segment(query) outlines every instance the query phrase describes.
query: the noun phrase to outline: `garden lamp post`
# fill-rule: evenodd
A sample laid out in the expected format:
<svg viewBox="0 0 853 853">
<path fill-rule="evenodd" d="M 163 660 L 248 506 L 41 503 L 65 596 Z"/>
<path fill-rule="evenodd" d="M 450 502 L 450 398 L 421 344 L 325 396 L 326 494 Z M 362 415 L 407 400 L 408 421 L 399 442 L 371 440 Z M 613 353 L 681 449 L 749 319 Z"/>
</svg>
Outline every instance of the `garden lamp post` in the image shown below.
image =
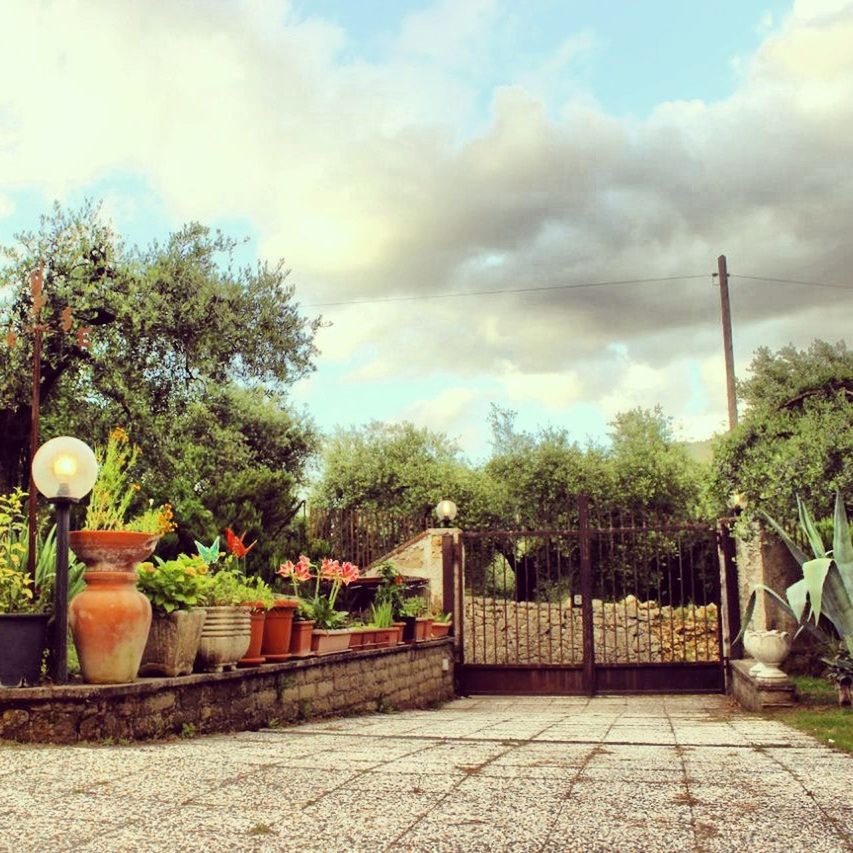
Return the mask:
<svg viewBox="0 0 853 853">
<path fill-rule="evenodd" d="M 51 675 L 55 684 L 67 683 L 67 640 L 69 527 L 70 507 L 88 494 L 94 485 L 98 471 L 98 465 L 92 449 L 79 439 L 67 436 L 61 436 L 50 440 L 40 447 L 33 458 L 32 469 L 33 480 L 40 493 L 56 508 L 56 556 L 54 602 L 54 623 L 51 644 Z"/>
<path fill-rule="evenodd" d="M 434 511 L 436 516 L 440 521 L 442 527 L 450 527 L 457 514 L 457 506 L 452 500 L 444 499 L 439 502 Z"/>
</svg>

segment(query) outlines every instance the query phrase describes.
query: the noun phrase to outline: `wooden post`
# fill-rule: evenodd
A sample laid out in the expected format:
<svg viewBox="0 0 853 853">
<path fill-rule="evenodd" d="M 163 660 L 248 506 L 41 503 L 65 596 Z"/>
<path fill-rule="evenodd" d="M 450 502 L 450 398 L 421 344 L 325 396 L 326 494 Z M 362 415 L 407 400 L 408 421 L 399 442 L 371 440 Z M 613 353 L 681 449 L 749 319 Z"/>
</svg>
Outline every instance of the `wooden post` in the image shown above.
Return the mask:
<svg viewBox="0 0 853 853">
<path fill-rule="evenodd" d="M 32 297 L 33 349 L 30 450 L 28 464 L 29 471 L 28 484 L 28 559 L 27 568 L 35 586 L 36 577 L 36 554 L 38 502 L 37 491 L 32 474 L 32 462 L 39 447 L 40 435 L 40 394 L 42 342 L 41 309 L 44 297 L 42 293 L 43 281 L 43 266 L 42 263 L 30 276 L 30 285 Z"/>
<path fill-rule="evenodd" d="M 590 545 L 589 510 L 589 497 L 583 494 L 578 496 L 579 525 L 580 569 L 583 651 L 583 679 L 585 692 L 590 696 L 594 695 L 596 688 L 594 642 L 593 606 L 592 602 L 593 590 Z"/>
<path fill-rule="evenodd" d="M 726 379 L 729 427 L 730 432 L 736 427 L 738 422 L 737 404 L 733 352 L 733 345 L 726 255 L 720 255 L 718 259 L 718 274 L 720 290 Z"/>
</svg>

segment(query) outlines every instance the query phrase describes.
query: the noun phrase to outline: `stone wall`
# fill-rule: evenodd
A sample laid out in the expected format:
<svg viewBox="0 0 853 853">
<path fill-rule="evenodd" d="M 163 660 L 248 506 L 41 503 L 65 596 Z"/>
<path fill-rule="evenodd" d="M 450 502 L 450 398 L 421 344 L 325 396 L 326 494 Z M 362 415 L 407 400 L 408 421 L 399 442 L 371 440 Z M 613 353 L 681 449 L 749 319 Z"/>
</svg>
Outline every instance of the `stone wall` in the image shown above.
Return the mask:
<svg viewBox="0 0 853 853">
<path fill-rule="evenodd" d="M 464 641 L 466 663 L 531 663 L 580 664 L 583 660 L 582 625 L 581 606 L 569 600 L 558 603 L 516 601 L 467 595 L 465 601 Z M 703 607 L 661 607 L 655 601 L 641 602 L 632 595 L 618 602 L 593 601 L 595 659 L 600 663 L 703 661 L 719 661 L 717 606 L 713 604 Z"/>
<path fill-rule="evenodd" d="M 22 689 L 0 689 L 0 738 L 31 742 L 69 743 L 88 740 L 157 738 L 189 731 L 204 733 L 247 730 L 325 716 L 431 706 L 453 698 L 453 654 L 451 640 L 438 640 L 414 646 L 351 652 L 217 674 L 201 674 L 178 678 L 144 679 L 130 684 L 109 686 L 79 685 Z"/>
</svg>

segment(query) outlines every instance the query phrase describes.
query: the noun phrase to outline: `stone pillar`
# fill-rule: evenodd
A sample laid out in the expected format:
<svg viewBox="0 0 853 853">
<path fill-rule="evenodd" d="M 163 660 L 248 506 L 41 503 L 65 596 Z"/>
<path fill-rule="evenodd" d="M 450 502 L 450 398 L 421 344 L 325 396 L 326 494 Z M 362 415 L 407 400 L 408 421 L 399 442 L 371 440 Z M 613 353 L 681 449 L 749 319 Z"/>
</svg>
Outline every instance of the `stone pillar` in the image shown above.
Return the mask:
<svg viewBox="0 0 853 853">
<path fill-rule="evenodd" d="M 753 524 L 751 538 L 737 540 L 738 585 L 742 619 L 745 618 L 746 606 L 750 594 L 755 585 L 760 583 L 770 588 L 784 598 L 785 589 L 802 576 L 800 568 L 781 539 L 762 525 Z M 753 617 L 750 627 L 759 630 L 791 630 L 797 628 L 793 620 L 764 593 L 759 592 Z"/>
<path fill-rule="evenodd" d="M 430 605 L 437 610 L 442 610 L 444 595 L 444 585 L 442 551 L 443 536 L 450 534 L 456 544 L 461 532 L 460 528 L 430 528 L 382 557 L 377 563 L 390 563 L 402 573 L 408 576 L 426 578 L 429 582 Z M 374 574 L 372 567 L 368 573 Z"/>
</svg>

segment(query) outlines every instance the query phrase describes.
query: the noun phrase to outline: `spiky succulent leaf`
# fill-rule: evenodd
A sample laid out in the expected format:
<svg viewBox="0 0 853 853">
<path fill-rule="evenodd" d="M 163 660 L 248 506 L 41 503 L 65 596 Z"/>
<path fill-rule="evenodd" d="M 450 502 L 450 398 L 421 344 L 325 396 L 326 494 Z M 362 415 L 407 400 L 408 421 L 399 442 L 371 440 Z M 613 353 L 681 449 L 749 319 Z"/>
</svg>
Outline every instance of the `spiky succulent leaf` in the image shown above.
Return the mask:
<svg viewBox="0 0 853 853">
<path fill-rule="evenodd" d="M 826 550 L 822 538 L 817 529 L 813 518 L 807 507 L 802 501 L 798 495 L 797 500 L 799 514 L 800 524 L 808 539 L 815 558 L 821 558 L 826 556 Z"/>
<path fill-rule="evenodd" d="M 786 545 L 796 561 L 801 566 L 811 558 L 803 551 L 799 547 L 782 527 L 771 517 L 762 511 L 758 512 L 771 526 L 783 541 Z"/>
<path fill-rule="evenodd" d="M 786 597 L 789 605 L 794 616 L 798 622 L 802 619 L 806 606 L 808 595 L 808 589 L 805 580 L 801 579 L 790 586 L 786 590 Z"/>
<path fill-rule="evenodd" d="M 836 492 L 836 497 L 834 517 L 833 556 L 849 598 L 853 599 L 853 541 L 843 499 L 840 492 Z"/>
<path fill-rule="evenodd" d="M 803 579 L 807 588 L 811 609 L 811 613 L 817 625 L 822 611 L 823 588 L 828 573 L 832 564 L 832 558 L 822 557 L 808 561 L 802 565 Z"/>
</svg>

